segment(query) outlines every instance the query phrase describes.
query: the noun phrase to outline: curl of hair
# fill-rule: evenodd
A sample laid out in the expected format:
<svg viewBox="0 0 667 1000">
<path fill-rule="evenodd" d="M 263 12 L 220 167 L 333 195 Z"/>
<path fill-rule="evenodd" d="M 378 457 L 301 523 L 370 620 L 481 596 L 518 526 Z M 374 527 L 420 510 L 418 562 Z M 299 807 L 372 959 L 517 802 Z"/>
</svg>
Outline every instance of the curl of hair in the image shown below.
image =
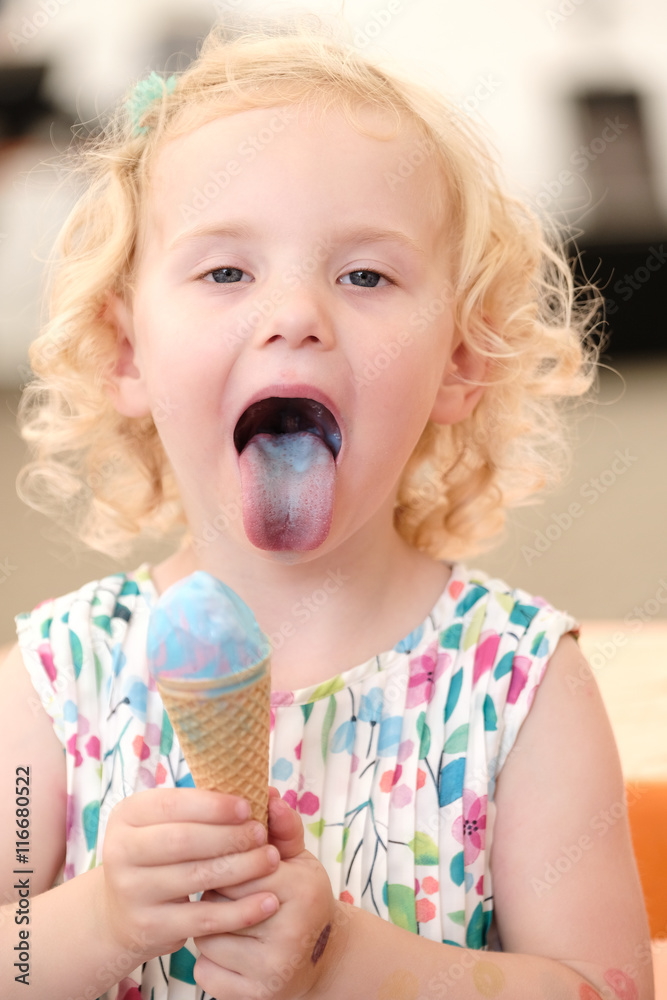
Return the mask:
<svg viewBox="0 0 667 1000">
<path fill-rule="evenodd" d="M 599 311 L 594 289 L 575 290 L 565 255 L 529 208 L 505 192 L 486 144 L 466 115 L 440 95 L 368 60 L 310 19 L 233 30 L 217 25 L 206 38 L 197 59 L 178 77 L 174 90 L 146 107 L 138 126 L 122 104 L 105 126 L 73 150 L 73 170 L 83 180 L 83 191 L 61 231 L 50 273 L 49 319 L 29 354 L 35 378 L 25 387 L 20 414 L 23 435 L 33 447 L 33 460 L 20 475 L 21 494 L 32 505 L 70 524 L 88 546 L 119 555 L 139 533 L 160 535 L 186 527 L 177 487 L 159 437 L 160 412 L 139 420 L 123 416 L 114 409 L 109 383 L 117 360 L 116 333 L 105 312 L 109 293 L 130 294 L 152 164 L 162 144 L 219 117 L 252 108 L 307 104 L 340 111 L 363 133 L 360 111 L 371 107 L 395 123 L 392 135 L 408 122 L 420 135 L 414 154 L 435 159 L 446 181 L 452 266 L 442 292 L 453 303 L 458 330 L 469 347 L 488 361 L 484 395 L 469 418 L 453 426 L 427 425 L 402 476 L 395 511 L 395 528 L 412 545 L 437 557 L 457 558 L 480 550 L 502 530 L 507 509 L 528 502 L 562 476 L 569 454 L 562 401 L 585 394 L 594 377 L 596 350 L 586 335 Z"/>
</svg>

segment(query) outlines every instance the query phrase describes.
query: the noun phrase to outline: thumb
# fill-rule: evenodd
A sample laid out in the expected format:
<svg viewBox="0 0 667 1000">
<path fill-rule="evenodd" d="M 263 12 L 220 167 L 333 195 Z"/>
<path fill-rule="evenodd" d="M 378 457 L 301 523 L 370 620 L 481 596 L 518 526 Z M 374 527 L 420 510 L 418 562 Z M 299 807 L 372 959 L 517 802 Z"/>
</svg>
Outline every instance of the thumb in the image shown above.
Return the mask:
<svg viewBox="0 0 667 1000">
<path fill-rule="evenodd" d="M 281 860 L 287 860 L 296 856 L 305 850 L 303 824 L 300 816 L 285 801 L 281 799 L 277 790 L 272 788 L 270 791 L 269 806 L 268 841 L 279 849 Z"/>
</svg>

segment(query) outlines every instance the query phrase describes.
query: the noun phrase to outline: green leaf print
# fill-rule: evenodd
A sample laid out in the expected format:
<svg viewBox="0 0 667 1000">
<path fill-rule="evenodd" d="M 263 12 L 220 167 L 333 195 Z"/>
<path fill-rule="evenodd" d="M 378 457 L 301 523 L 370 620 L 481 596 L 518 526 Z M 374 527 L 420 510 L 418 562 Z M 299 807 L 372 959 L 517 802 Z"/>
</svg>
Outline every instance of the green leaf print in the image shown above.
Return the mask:
<svg viewBox="0 0 667 1000">
<path fill-rule="evenodd" d="M 111 618 L 107 615 L 100 615 L 93 617 L 93 624 L 103 629 L 107 634 L 111 635 Z"/>
<path fill-rule="evenodd" d="M 344 855 L 346 846 L 348 841 L 350 832 L 349 827 L 345 827 L 343 831 L 343 836 L 342 847 L 336 858 L 337 863 L 342 863 L 344 859 Z"/>
<path fill-rule="evenodd" d="M 462 686 L 463 674 L 463 670 L 461 667 L 451 679 L 448 693 L 444 711 L 444 719 L 445 723 L 449 720 L 455 708 L 458 701 Z"/>
<path fill-rule="evenodd" d="M 483 711 L 484 717 L 484 727 L 485 731 L 497 731 L 497 713 L 491 696 L 487 694 L 484 701 Z"/>
<path fill-rule="evenodd" d="M 491 912 L 484 913 L 481 901 L 474 910 L 466 931 L 466 947 L 479 949 L 485 945 L 488 929 L 490 925 L 492 915 Z"/>
<path fill-rule="evenodd" d="M 532 644 L 530 652 L 531 652 L 531 655 L 539 655 L 543 652 L 540 648 L 545 635 L 545 631 L 541 631 L 535 638 Z"/>
<path fill-rule="evenodd" d="M 513 660 L 514 656 L 514 652 L 511 651 L 503 655 L 501 659 L 498 662 L 494 670 L 493 675 L 494 679 L 499 679 L 506 674 L 512 669 Z"/>
<path fill-rule="evenodd" d="M 420 738 L 419 758 L 420 760 L 426 758 L 429 752 L 431 743 L 431 735 L 430 728 L 426 723 L 426 714 L 423 710 L 419 716 L 417 722 L 417 732 Z"/>
<path fill-rule="evenodd" d="M 307 828 L 315 837 L 320 838 L 325 828 L 325 822 L 324 818 L 320 818 L 318 821 L 307 825 Z"/>
<path fill-rule="evenodd" d="M 465 910 L 460 910 L 458 911 L 451 912 L 446 915 L 453 921 L 457 925 L 463 926 L 465 921 Z"/>
<path fill-rule="evenodd" d="M 444 747 L 445 752 L 450 754 L 462 752 L 466 750 L 468 743 L 468 737 L 469 725 L 465 724 L 458 727 L 447 740 Z"/>
<path fill-rule="evenodd" d="M 189 984 L 196 985 L 193 974 L 194 966 L 196 960 L 194 954 L 187 949 L 187 946 L 171 954 L 169 970 L 169 974 L 175 979 L 185 982 Z"/>
<path fill-rule="evenodd" d="M 399 884 L 387 884 L 387 898 L 390 921 L 398 926 L 415 933 L 417 932 L 417 927 L 415 911 L 415 893 L 414 888 Z"/>
<path fill-rule="evenodd" d="M 69 631 L 70 645 L 75 674 L 75 678 L 79 677 L 81 671 L 83 660 L 83 653 L 81 643 L 76 633 L 70 629 Z"/>
<path fill-rule="evenodd" d="M 428 834 L 417 831 L 412 841 L 408 842 L 408 847 L 412 850 L 415 856 L 415 863 L 421 865 L 437 865 L 439 860 L 439 855 L 438 846 Z"/>
<path fill-rule="evenodd" d="M 307 722 L 312 712 L 314 703 L 312 702 L 301 705 L 301 709 L 304 716 L 304 722 Z"/>
<path fill-rule="evenodd" d="M 449 649 L 459 649 L 462 631 L 462 623 L 459 622 L 448 627 L 447 629 L 440 633 L 440 644 L 442 648 Z"/>
<path fill-rule="evenodd" d="M 498 592 L 494 593 L 495 602 L 509 614 L 512 610 L 515 604 L 515 600 L 511 594 Z M 515 619 L 510 618 L 510 622 Z"/>
<path fill-rule="evenodd" d="M 159 753 L 166 756 L 170 753 L 173 745 L 173 727 L 165 709 L 163 713 L 162 727 L 160 741 Z"/>
<path fill-rule="evenodd" d="M 467 650 L 476 643 L 480 635 L 485 614 L 485 605 L 481 604 L 476 610 L 464 637 L 462 647 L 464 651 Z"/>
<path fill-rule="evenodd" d="M 98 656 L 97 653 L 94 653 L 95 676 L 96 678 L 96 688 L 98 695 L 102 689 L 103 675 L 103 668 Z"/>
<path fill-rule="evenodd" d="M 49 636 L 50 628 L 53 621 L 53 617 L 49 617 L 42 622 L 41 629 L 41 638 L 46 640 Z"/>
<path fill-rule="evenodd" d="M 338 675 L 338 676 L 317 686 L 311 696 L 313 702 L 334 694 L 344 688 L 344 682 L 342 676 Z"/>
<path fill-rule="evenodd" d="M 99 822 L 100 804 L 99 800 L 95 800 L 88 803 L 84 808 L 82 814 L 82 823 L 88 850 L 92 850 L 95 846 L 97 837 Z"/>
<path fill-rule="evenodd" d="M 450 876 L 455 885 L 460 886 L 464 883 L 464 854 L 462 850 L 452 858 L 450 865 Z"/>
<path fill-rule="evenodd" d="M 328 743 L 330 731 L 333 724 L 336 711 L 336 700 L 333 694 L 329 698 L 321 735 L 321 746 L 323 759 L 326 760 L 328 748 Z"/>
</svg>

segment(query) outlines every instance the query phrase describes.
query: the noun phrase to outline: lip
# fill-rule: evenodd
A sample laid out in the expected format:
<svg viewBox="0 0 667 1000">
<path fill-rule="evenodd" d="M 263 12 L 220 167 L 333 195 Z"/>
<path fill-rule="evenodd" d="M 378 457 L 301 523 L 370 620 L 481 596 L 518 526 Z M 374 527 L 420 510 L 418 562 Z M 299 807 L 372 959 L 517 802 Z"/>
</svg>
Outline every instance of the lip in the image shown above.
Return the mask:
<svg viewBox="0 0 667 1000">
<path fill-rule="evenodd" d="M 255 403 L 268 397 L 291 398 L 308 398 L 320 403 L 330 410 L 336 421 L 341 432 L 341 446 L 335 461 L 338 464 L 345 449 L 346 443 L 345 424 L 338 408 L 329 395 L 319 388 L 307 383 L 279 383 L 265 386 L 258 390 L 248 398 L 237 412 L 233 423 L 232 436 L 240 418 L 245 411 Z"/>
</svg>

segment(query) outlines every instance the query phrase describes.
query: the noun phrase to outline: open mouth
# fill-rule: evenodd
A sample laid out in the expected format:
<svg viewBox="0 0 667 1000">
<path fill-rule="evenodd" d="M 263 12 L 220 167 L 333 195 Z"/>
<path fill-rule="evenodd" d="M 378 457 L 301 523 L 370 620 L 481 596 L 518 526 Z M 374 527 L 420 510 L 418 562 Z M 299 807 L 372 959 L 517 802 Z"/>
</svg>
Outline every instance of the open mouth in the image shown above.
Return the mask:
<svg viewBox="0 0 667 1000">
<path fill-rule="evenodd" d="M 342 439 L 340 428 L 334 416 L 324 404 L 309 398 L 277 397 L 273 396 L 255 402 L 245 410 L 237 423 L 234 433 L 234 443 L 237 451 L 240 455 L 250 440 L 257 434 L 265 434 L 278 435 L 305 432 L 315 435 L 326 442 L 335 460 L 340 450 Z"/>
</svg>

